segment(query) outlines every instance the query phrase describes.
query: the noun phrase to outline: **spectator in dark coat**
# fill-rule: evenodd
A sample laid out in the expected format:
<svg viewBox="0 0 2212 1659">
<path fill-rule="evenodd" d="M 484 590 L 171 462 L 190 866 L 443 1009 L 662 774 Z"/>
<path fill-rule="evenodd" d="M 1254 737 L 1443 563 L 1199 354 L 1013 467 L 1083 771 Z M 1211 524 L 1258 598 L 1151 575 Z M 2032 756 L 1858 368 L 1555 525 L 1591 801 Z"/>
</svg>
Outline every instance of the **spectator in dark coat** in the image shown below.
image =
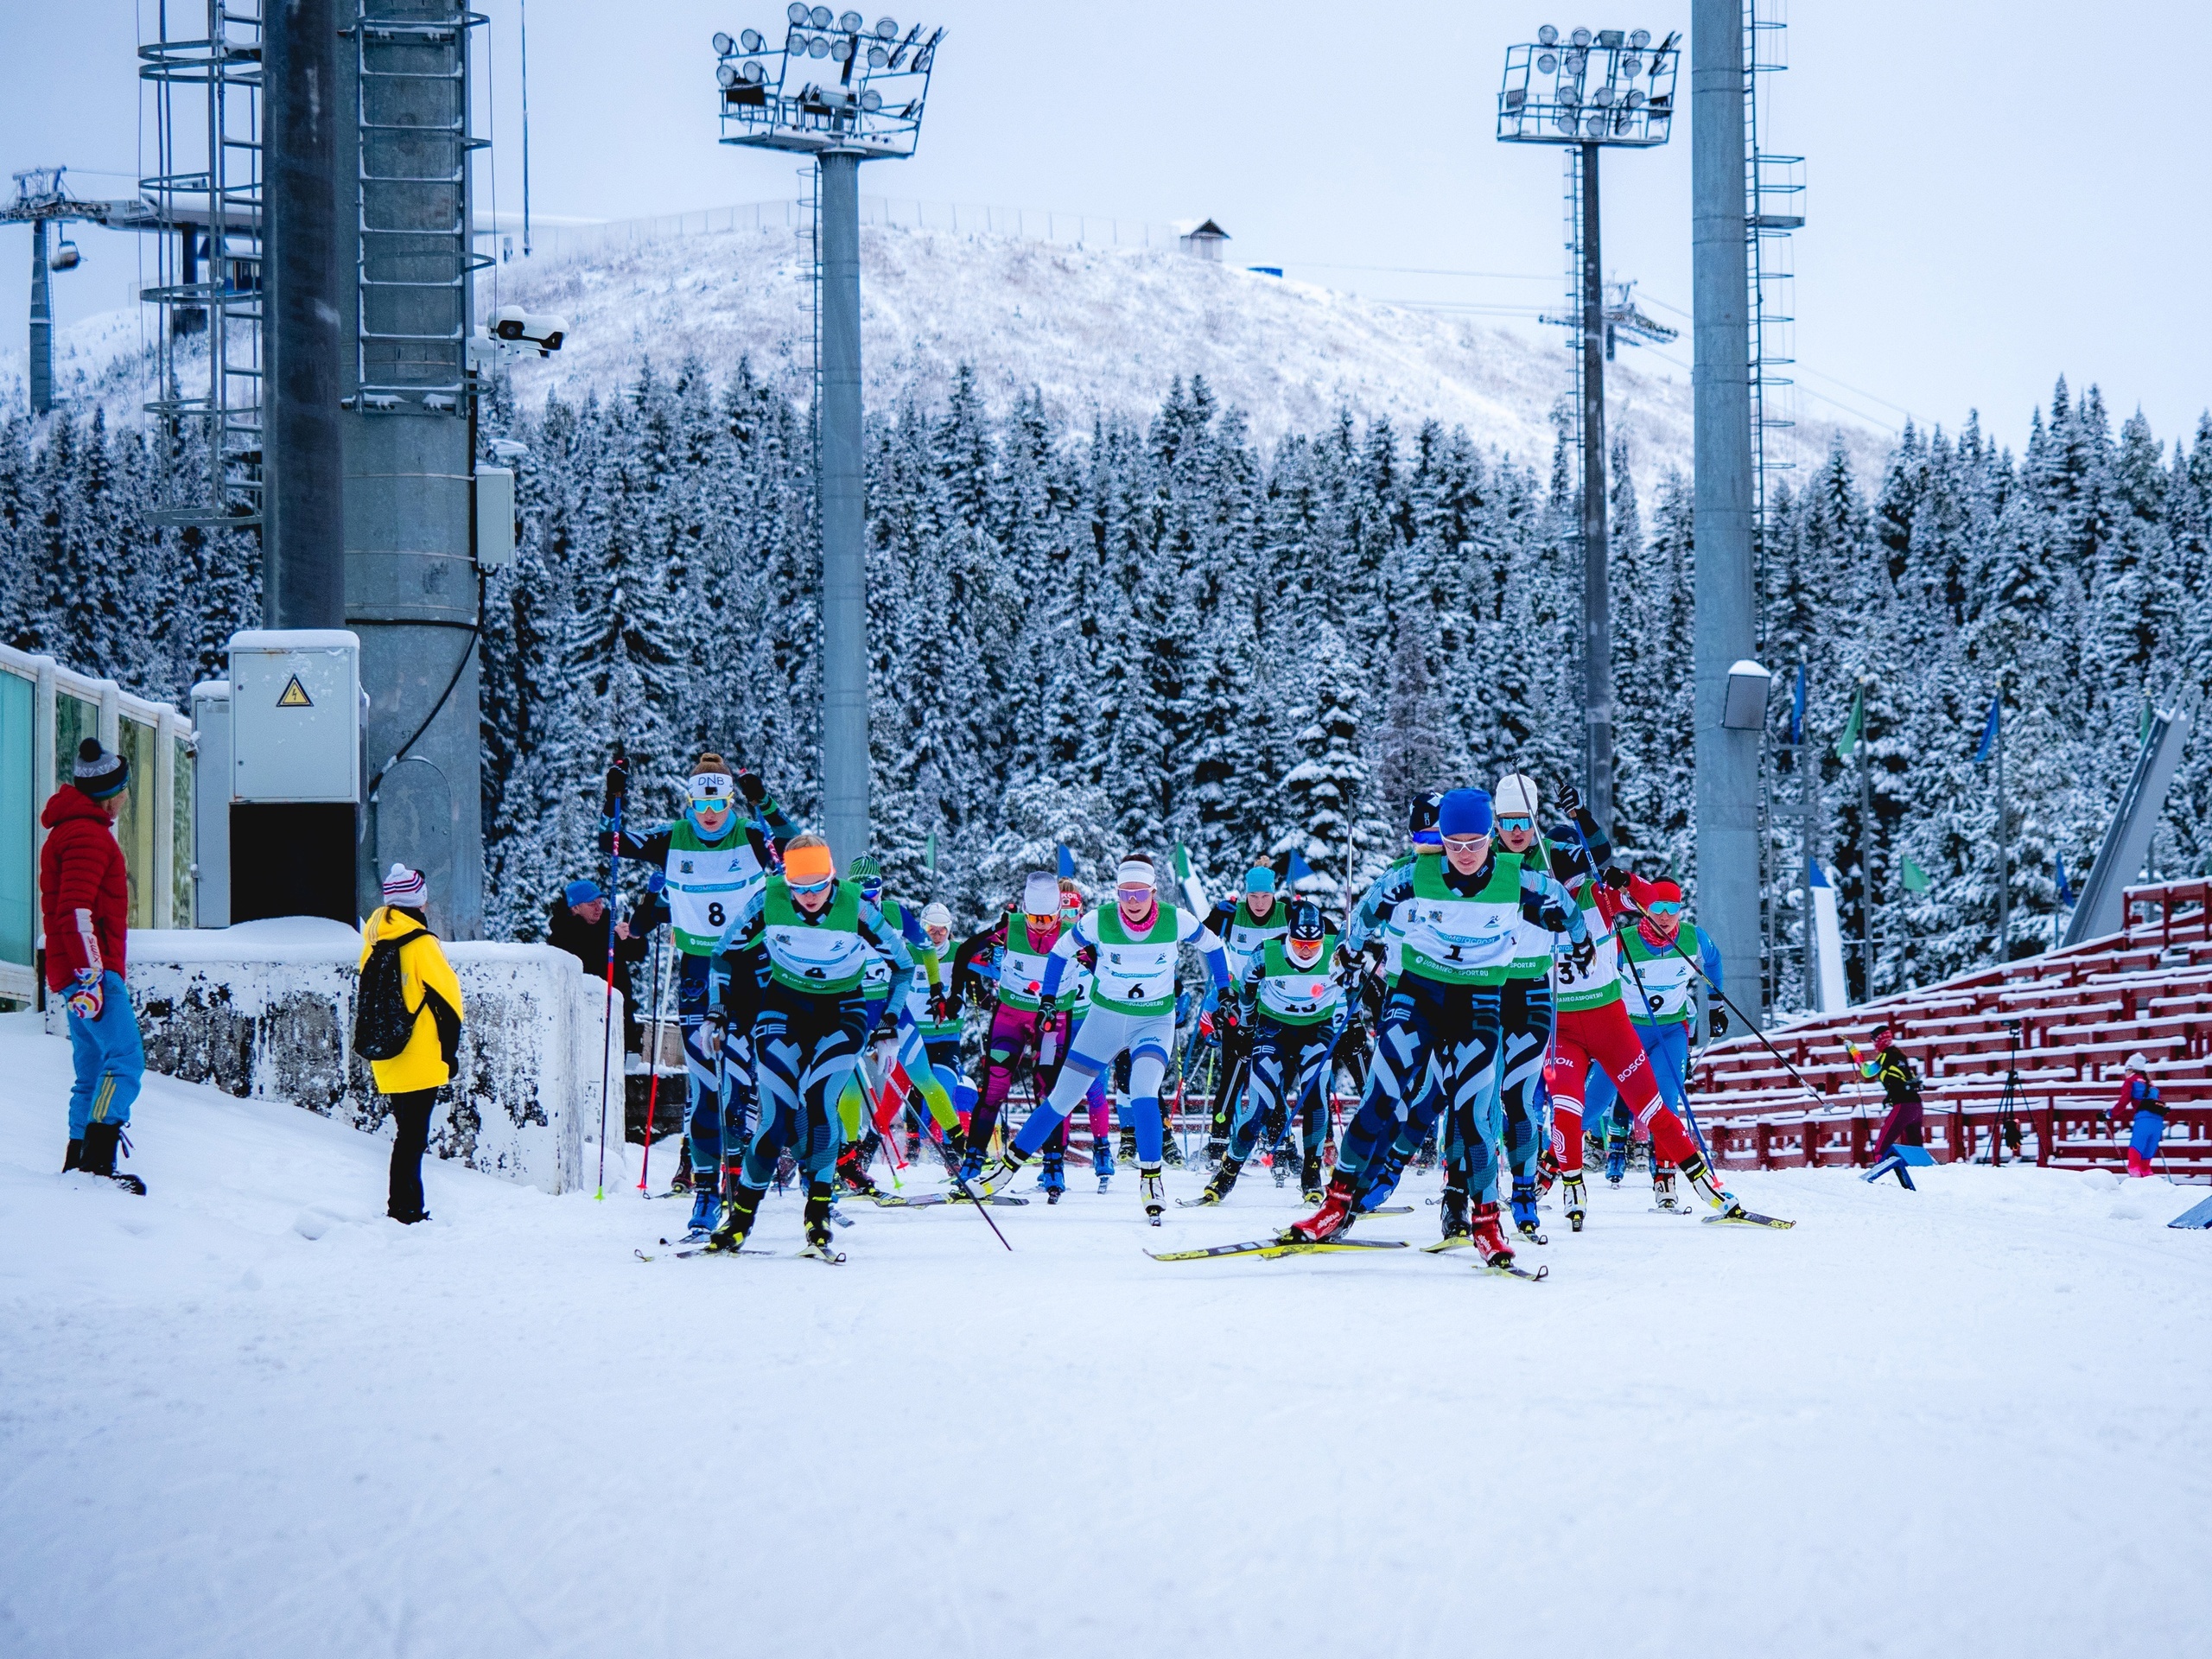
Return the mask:
<svg viewBox="0 0 2212 1659">
<path fill-rule="evenodd" d="M 642 1012 L 633 994 L 630 965 L 645 958 L 649 944 L 644 934 L 634 935 L 627 924 L 612 921 L 610 907 L 601 888 L 587 878 L 570 882 L 549 909 L 548 942 L 577 957 L 585 975 L 603 982 L 606 974 L 610 925 L 616 943 L 615 986 L 624 997 L 626 1050 L 638 1052 L 642 1039 Z"/>
</svg>

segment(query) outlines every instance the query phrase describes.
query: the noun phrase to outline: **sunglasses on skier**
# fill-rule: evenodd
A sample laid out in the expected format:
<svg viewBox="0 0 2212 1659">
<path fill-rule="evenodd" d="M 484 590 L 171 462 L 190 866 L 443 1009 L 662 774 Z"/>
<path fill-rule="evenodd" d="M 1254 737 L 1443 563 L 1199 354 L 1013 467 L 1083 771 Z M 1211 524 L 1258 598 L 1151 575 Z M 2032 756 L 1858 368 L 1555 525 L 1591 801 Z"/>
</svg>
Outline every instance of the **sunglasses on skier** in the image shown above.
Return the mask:
<svg viewBox="0 0 2212 1659">
<path fill-rule="evenodd" d="M 1656 901 L 1646 906 L 1647 912 L 1656 917 L 1679 917 L 1684 912 L 1684 904 L 1674 901 Z"/>
<path fill-rule="evenodd" d="M 1448 850 L 1470 851 L 1486 844 L 1491 837 L 1486 835 L 1460 835 L 1442 837 L 1442 845 Z"/>
<path fill-rule="evenodd" d="M 730 797 L 711 797 L 696 796 L 691 798 L 690 805 L 695 809 L 704 810 L 727 810 L 733 805 Z"/>
<path fill-rule="evenodd" d="M 794 894 L 810 895 L 824 892 L 830 887 L 835 879 L 833 875 L 811 882 L 787 881 L 788 889 Z"/>
<path fill-rule="evenodd" d="M 1132 905 L 1140 905 L 1152 899 L 1156 890 L 1148 886 L 1121 885 L 1116 888 L 1117 901 Z"/>
<path fill-rule="evenodd" d="M 1535 826 L 1533 816 L 1501 816 L 1497 821 L 1498 830 L 1503 833 L 1533 833 Z"/>
</svg>

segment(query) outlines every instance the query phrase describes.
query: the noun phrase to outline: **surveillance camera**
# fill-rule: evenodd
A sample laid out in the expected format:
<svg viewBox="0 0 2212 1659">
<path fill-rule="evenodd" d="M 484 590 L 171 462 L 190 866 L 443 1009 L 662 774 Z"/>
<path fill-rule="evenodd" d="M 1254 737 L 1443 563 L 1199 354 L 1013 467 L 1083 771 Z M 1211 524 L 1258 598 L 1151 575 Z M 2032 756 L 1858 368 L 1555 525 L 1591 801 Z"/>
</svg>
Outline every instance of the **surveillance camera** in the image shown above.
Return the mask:
<svg viewBox="0 0 2212 1659">
<path fill-rule="evenodd" d="M 493 337 L 504 342 L 537 346 L 542 357 L 561 349 L 569 326 L 564 319 L 556 315 L 529 313 L 518 305 L 501 308 L 493 317 L 489 331 Z"/>
</svg>

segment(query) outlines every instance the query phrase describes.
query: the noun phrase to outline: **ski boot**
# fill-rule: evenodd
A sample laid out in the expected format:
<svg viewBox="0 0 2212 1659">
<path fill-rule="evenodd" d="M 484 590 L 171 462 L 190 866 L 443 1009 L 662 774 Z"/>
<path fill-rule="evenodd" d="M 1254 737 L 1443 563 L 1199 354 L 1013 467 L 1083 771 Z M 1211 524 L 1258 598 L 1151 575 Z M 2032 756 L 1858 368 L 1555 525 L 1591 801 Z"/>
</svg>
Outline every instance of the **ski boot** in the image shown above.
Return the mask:
<svg viewBox="0 0 2212 1659">
<path fill-rule="evenodd" d="M 1514 1252 L 1506 1241 L 1503 1230 L 1498 1205 L 1493 1201 L 1486 1201 L 1472 1205 L 1470 1234 L 1475 1249 L 1481 1253 L 1486 1265 L 1494 1268 L 1510 1266 L 1514 1259 Z"/>
<path fill-rule="evenodd" d="M 1204 1146 L 1201 1154 L 1201 1161 L 1204 1167 L 1210 1171 L 1217 1169 L 1228 1154 L 1226 1139 L 1210 1137 Z"/>
<path fill-rule="evenodd" d="M 1141 1189 L 1148 1224 L 1160 1226 L 1166 1205 L 1163 1179 L 1160 1166 L 1140 1166 Z"/>
<path fill-rule="evenodd" d="M 1319 1243 L 1340 1236 L 1348 1230 L 1354 1218 L 1357 1193 L 1353 1180 L 1341 1173 L 1332 1178 L 1315 1213 L 1291 1224 L 1285 1236 L 1286 1242 Z"/>
<path fill-rule="evenodd" d="M 1579 1232 L 1582 1230 L 1586 1215 L 1586 1190 L 1581 1172 L 1576 1171 L 1564 1175 L 1562 1182 L 1562 1196 L 1565 1213 L 1573 1231 Z"/>
<path fill-rule="evenodd" d="M 693 1174 L 690 1160 L 689 1135 L 685 1135 L 678 1141 L 677 1166 L 670 1184 L 670 1196 L 690 1191 L 693 1185 Z"/>
<path fill-rule="evenodd" d="M 1065 1190 L 1064 1155 L 1048 1154 L 1043 1160 L 1040 1169 L 1039 1185 L 1046 1196 L 1048 1205 L 1058 1205 Z"/>
<path fill-rule="evenodd" d="M 693 1189 L 694 1203 L 688 1224 L 687 1241 L 695 1243 L 707 1238 L 716 1230 L 722 1214 L 722 1207 L 719 1195 L 711 1183 L 697 1183 Z"/>
<path fill-rule="evenodd" d="M 754 1224 L 764 1192 L 740 1185 L 734 1187 L 731 1198 L 704 1246 L 709 1253 L 734 1253 L 741 1249 Z"/>
<path fill-rule="evenodd" d="M 830 1216 L 833 1199 L 832 1184 L 825 1179 L 810 1182 L 804 1213 L 804 1245 L 800 1255 L 818 1256 L 825 1260 L 842 1259 L 833 1249 Z"/>
<path fill-rule="evenodd" d="M 873 1150 L 873 1135 L 842 1150 L 836 1162 L 836 1176 L 845 1190 L 855 1195 L 875 1201 L 884 1196 L 868 1172 L 867 1166 Z"/>
<path fill-rule="evenodd" d="M 977 1199 L 985 1199 L 1008 1188 L 1027 1161 L 1027 1156 L 1009 1152 L 1000 1158 L 988 1169 L 966 1180 L 967 1192 Z"/>
<path fill-rule="evenodd" d="M 1163 1160 L 1166 1165 L 1179 1168 L 1185 1167 L 1186 1160 L 1171 1127 L 1164 1135 Z"/>
<path fill-rule="evenodd" d="M 111 1122 L 92 1122 L 86 1127 L 83 1139 L 79 1167 L 81 1172 L 106 1179 L 125 1192 L 142 1196 L 148 1192 L 144 1182 L 136 1176 L 116 1169 L 118 1155 L 128 1155 L 130 1148 L 121 1124 Z"/>
<path fill-rule="evenodd" d="M 1739 1201 L 1719 1183 L 1701 1154 L 1694 1154 L 1681 1166 L 1681 1173 L 1691 1186 L 1723 1218 L 1740 1217 L 1747 1213 Z"/>
<path fill-rule="evenodd" d="M 1617 1188 L 1621 1185 L 1628 1167 L 1629 1146 L 1625 1136 L 1609 1136 L 1605 1154 L 1605 1178 L 1609 1185 Z"/>
<path fill-rule="evenodd" d="M 1540 1198 L 1548 1196 L 1553 1185 L 1560 1178 L 1562 1171 L 1556 1154 L 1548 1144 L 1540 1150 L 1537 1160 L 1537 1174 Z"/>
<path fill-rule="evenodd" d="M 1514 1179 L 1510 1199 L 1511 1217 L 1516 1230 L 1522 1236 L 1538 1243 L 1546 1242 L 1539 1228 L 1536 1183 L 1531 1177 Z"/>
<path fill-rule="evenodd" d="M 1675 1173 L 1662 1163 L 1654 1168 L 1652 1174 L 1653 1204 L 1661 1211 L 1676 1212 L 1680 1207 L 1675 1185 Z"/>
<path fill-rule="evenodd" d="M 967 1147 L 958 1160 L 956 1178 L 958 1184 L 970 1187 L 981 1178 L 984 1154 L 982 1147 L 972 1145 Z"/>
<path fill-rule="evenodd" d="M 1439 1159 L 1439 1149 L 1436 1134 L 1433 1128 L 1422 1141 L 1413 1157 L 1413 1166 L 1418 1171 L 1426 1171 L 1435 1166 Z"/>
<path fill-rule="evenodd" d="M 1133 1163 L 1136 1162 L 1136 1154 L 1134 1128 L 1130 1123 L 1124 1122 L 1118 1131 L 1118 1157 L 1121 1161 Z"/>
<path fill-rule="evenodd" d="M 1467 1193 L 1463 1186 L 1447 1185 L 1444 1189 L 1441 1200 L 1441 1236 L 1446 1240 L 1469 1237 Z"/>
<path fill-rule="evenodd" d="M 1113 1150 L 1109 1137 L 1102 1135 L 1094 1139 L 1091 1157 L 1092 1169 L 1096 1177 L 1099 1194 L 1108 1192 L 1116 1166 Z"/>
<path fill-rule="evenodd" d="M 1318 1206 L 1322 1201 L 1325 1189 L 1323 1179 L 1322 1158 L 1318 1149 L 1309 1149 L 1302 1158 L 1300 1168 L 1300 1189 L 1304 1201 Z"/>
<path fill-rule="evenodd" d="M 1201 1205 L 1213 1205 L 1222 1203 L 1233 1189 L 1242 1171 L 1242 1161 L 1232 1158 L 1224 1158 L 1196 1202 Z"/>
<path fill-rule="evenodd" d="M 1658 1164 L 1652 1143 L 1647 1140 L 1634 1140 L 1630 1143 L 1630 1167 L 1655 1173 Z"/>
<path fill-rule="evenodd" d="M 83 1142 L 81 1139 L 73 1138 L 67 1142 L 62 1173 L 67 1173 L 79 1169 L 81 1166 Z"/>
</svg>

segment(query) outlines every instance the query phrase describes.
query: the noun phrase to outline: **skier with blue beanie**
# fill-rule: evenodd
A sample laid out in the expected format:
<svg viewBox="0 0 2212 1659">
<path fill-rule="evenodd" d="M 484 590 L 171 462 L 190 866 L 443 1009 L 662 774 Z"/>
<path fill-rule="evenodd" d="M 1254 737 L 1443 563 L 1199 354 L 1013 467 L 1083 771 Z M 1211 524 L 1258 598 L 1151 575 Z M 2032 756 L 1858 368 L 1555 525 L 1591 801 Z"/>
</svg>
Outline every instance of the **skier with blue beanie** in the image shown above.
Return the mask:
<svg viewBox="0 0 2212 1659">
<path fill-rule="evenodd" d="M 1370 1166 L 1400 1169 L 1420 1145 L 1440 1109 L 1454 1113 L 1470 1165 L 1470 1192 L 1487 1195 L 1471 1209 L 1471 1242 L 1491 1268 L 1510 1266 L 1513 1252 L 1504 1237 L 1496 1199 L 1497 1126 L 1492 1077 L 1501 1046 L 1501 1000 L 1507 970 L 1517 953 L 1522 919 L 1569 938 L 1573 953 L 1584 957 L 1593 949 L 1579 913 L 1559 883 L 1536 861 L 1497 847 L 1492 798 L 1480 789 L 1454 789 L 1438 803 L 1438 851 L 1418 850 L 1408 870 L 1389 876 L 1376 896 L 1396 977 L 1377 1031 L 1375 1059 L 1359 1109 L 1342 1140 L 1334 1175 L 1317 1211 L 1291 1227 L 1286 1242 L 1322 1242 L 1338 1236 L 1389 1189 L 1372 1179 Z M 1433 1062 L 1443 1074 L 1440 1090 L 1426 1086 Z"/>
</svg>

